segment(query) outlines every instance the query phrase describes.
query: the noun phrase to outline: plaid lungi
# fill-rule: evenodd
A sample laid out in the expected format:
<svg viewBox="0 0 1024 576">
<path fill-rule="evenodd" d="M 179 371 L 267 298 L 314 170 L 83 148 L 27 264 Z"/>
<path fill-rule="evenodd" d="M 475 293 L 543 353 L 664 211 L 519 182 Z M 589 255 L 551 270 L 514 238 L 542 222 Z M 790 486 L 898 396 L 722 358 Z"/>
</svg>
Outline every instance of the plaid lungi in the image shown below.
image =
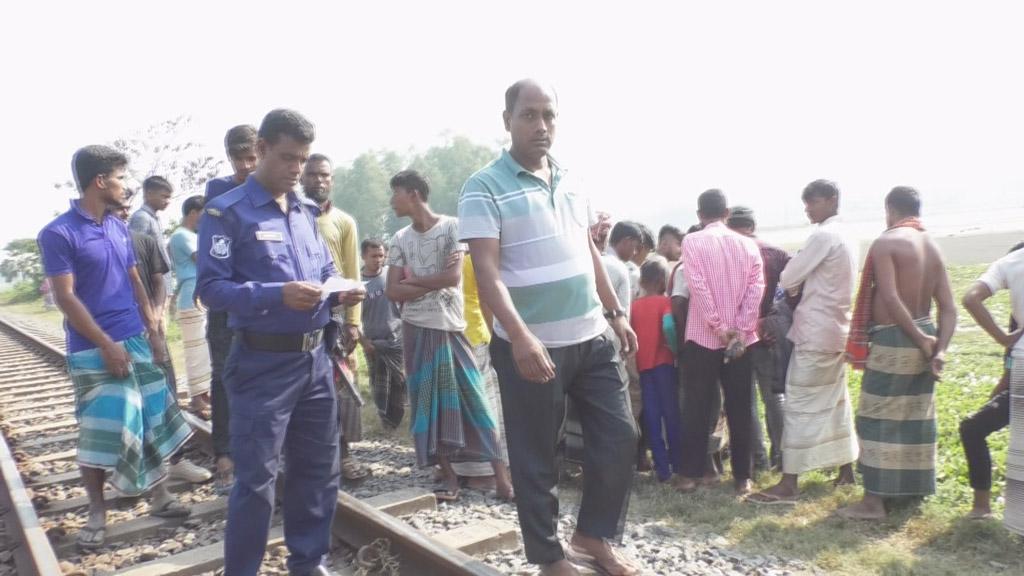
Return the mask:
<svg viewBox="0 0 1024 576">
<path fill-rule="evenodd" d="M 862 382 L 856 425 L 861 451 L 858 465 L 866 492 L 880 496 L 920 496 L 934 494 L 936 485 L 936 443 L 937 439 L 934 394 L 935 377 L 931 374 L 929 360 L 901 329 L 893 324 L 873 327 L 869 333 L 870 349 Z M 914 321 L 929 335 L 936 331 L 930 320 L 926 318 Z"/>
<path fill-rule="evenodd" d="M 403 322 L 403 346 L 411 410 L 411 427 L 419 467 L 436 465 L 438 455 L 444 455 L 451 461 L 490 461 L 500 458 L 496 421 L 485 398 L 483 377 L 476 365 L 471 348 L 462 333 L 420 327 Z"/>
<path fill-rule="evenodd" d="M 118 380 L 107 371 L 98 349 L 85 350 L 69 354 L 67 360 L 76 400 L 76 417 L 79 424 L 78 463 L 83 466 L 111 471 L 110 482 L 115 489 L 126 495 L 137 495 L 147 490 L 160 481 L 166 473 L 163 462 L 191 436 L 192 432 L 169 389 L 164 372 L 154 362 L 148 342 L 140 334 L 122 342 L 131 359 L 131 371 L 127 377 Z"/>
</svg>

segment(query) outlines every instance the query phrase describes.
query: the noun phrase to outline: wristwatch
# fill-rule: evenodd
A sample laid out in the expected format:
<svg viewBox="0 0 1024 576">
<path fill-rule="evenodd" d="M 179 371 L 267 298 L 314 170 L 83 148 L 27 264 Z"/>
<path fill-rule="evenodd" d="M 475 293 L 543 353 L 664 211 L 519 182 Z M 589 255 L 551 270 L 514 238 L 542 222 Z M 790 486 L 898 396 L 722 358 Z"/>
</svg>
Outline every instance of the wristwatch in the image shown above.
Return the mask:
<svg viewBox="0 0 1024 576">
<path fill-rule="evenodd" d="M 624 317 L 626 315 L 625 311 L 621 308 L 617 308 L 612 310 L 606 310 L 604 313 L 605 318 L 609 320 L 613 320 L 620 317 Z"/>
</svg>

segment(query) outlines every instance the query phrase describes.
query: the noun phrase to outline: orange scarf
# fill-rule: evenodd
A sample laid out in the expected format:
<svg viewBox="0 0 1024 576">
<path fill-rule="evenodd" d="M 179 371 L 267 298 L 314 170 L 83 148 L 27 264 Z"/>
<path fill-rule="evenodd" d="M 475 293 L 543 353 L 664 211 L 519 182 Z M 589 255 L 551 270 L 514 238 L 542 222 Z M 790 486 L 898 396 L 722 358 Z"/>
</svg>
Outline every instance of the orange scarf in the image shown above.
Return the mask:
<svg viewBox="0 0 1024 576">
<path fill-rule="evenodd" d="M 857 295 L 849 334 L 846 349 L 848 361 L 854 369 L 862 370 L 865 368 L 869 351 L 869 337 L 868 333 L 872 316 L 872 302 L 875 288 L 873 263 L 870 252 L 865 261 Z M 923 232 L 924 228 L 919 217 L 909 217 L 899 221 L 891 227 L 887 231 L 903 227 L 911 228 Z"/>
</svg>

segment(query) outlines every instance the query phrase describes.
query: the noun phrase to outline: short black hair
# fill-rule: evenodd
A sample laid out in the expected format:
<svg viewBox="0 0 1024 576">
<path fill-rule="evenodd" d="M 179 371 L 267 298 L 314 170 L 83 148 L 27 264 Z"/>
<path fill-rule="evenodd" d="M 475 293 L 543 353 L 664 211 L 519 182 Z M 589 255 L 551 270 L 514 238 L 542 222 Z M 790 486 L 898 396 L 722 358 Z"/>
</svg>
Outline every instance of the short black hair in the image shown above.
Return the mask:
<svg viewBox="0 0 1024 576">
<path fill-rule="evenodd" d="M 202 195 L 194 195 L 186 199 L 182 205 L 182 216 L 187 217 L 192 211 L 202 211 L 205 205 L 205 197 Z"/>
<path fill-rule="evenodd" d="M 121 152 L 111 147 L 102 145 L 90 145 L 79 149 L 74 154 L 72 160 L 72 171 L 80 192 L 84 192 L 92 183 L 97 176 L 109 174 L 114 170 L 120 168 L 125 168 L 128 164 L 127 156 Z"/>
<path fill-rule="evenodd" d="M 307 145 L 312 143 L 315 139 L 315 127 L 309 120 L 296 111 L 282 108 L 273 110 L 265 116 L 260 126 L 258 133 L 259 138 L 272 145 L 277 143 L 280 137 L 284 135 L 288 136 L 300 143 Z"/>
<path fill-rule="evenodd" d="M 385 247 L 383 242 L 377 239 L 368 238 L 361 241 L 361 254 L 365 254 L 368 250 L 373 249 L 379 248 L 384 249 Z"/>
<path fill-rule="evenodd" d="M 704 227 L 702 225 L 698 223 L 690 226 L 687 231 L 686 234 L 690 234 L 692 233 L 701 231 Z"/>
<path fill-rule="evenodd" d="M 1019 242 L 1012 247 L 1011 248 L 1008 253 L 1011 253 L 1021 249 L 1024 248 L 1024 241 L 1020 242 Z"/>
<path fill-rule="evenodd" d="M 802 199 L 807 200 L 813 197 L 818 197 L 826 199 L 830 199 L 834 197 L 838 197 L 840 193 L 838 185 L 834 182 L 826 179 L 819 179 L 812 182 L 805 187 L 802 193 Z"/>
<path fill-rule="evenodd" d="M 143 182 L 142 187 L 144 194 L 148 194 L 160 191 L 164 191 L 173 193 L 173 185 L 165 178 L 158 175 L 154 175 L 146 178 Z"/>
<path fill-rule="evenodd" d="M 896 210 L 900 215 L 916 217 L 920 216 L 921 202 L 920 196 L 917 190 L 908 186 L 896 186 L 887 195 L 885 199 L 885 205 L 890 208 Z"/>
<path fill-rule="evenodd" d="M 530 85 L 540 85 L 540 83 L 534 79 L 526 78 L 517 81 L 507 88 L 505 92 L 505 110 L 508 114 L 512 112 L 517 101 L 520 93 L 523 88 Z M 553 87 L 549 86 L 543 86 L 552 92 L 550 93 L 554 98 L 557 105 L 557 94 Z"/>
<path fill-rule="evenodd" d="M 677 227 L 673 225 L 667 224 L 661 227 L 658 234 L 659 243 L 665 236 L 670 235 L 674 237 L 680 241 L 682 241 L 684 235 L 682 231 Z"/>
<path fill-rule="evenodd" d="M 254 152 L 258 136 L 256 128 L 251 125 L 246 124 L 232 127 L 226 134 L 224 140 L 225 148 L 229 156 L 236 157 L 244 153 Z"/>
<path fill-rule="evenodd" d="M 718 189 L 709 189 L 702 193 L 698 198 L 698 212 L 706 218 L 724 218 L 728 211 L 728 203 L 726 197 L 722 191 Z"/>
<path fill-rule="evenodd" d="M 427 178 L 414 169 L 407 169 L 399 172 L 391 178 L 389 184 L 392 189 L 399 187 L 411 192 L 415 191 L 419 193 L 422 200 L 427 202 L 430 192 L 430 187 Z"/>
<path fill-rule="evenodd" d="M 668 271 L 667 262 L 662 256 L 655 256 L 645 261 L 640 268 L 640 282 L 643 284 L 650 284 L 660 280 L 665 281 Z"/>
<path fill-rule="evenodd" d="M 323 162 L 327 163 L 333 167 L 333 164 L 329 157 L 321 153 L 311 153 L 307 160 L 307 166 L 314 163 Z"/>
<path fill-rule="evenodd" d="M 642 243 L 643 241 L 643 234 L 638 224 L 630 221 L 620 221 L 613 226 L 608 239 L 609 245 L 613 246 L 626 239 L 635 239 Z"/>
<path fill-rule="evenodd" d="M 656 249 L 655 241 L 651 230 L 645 224 L 639 223 L 638 226 L 641 233 L 641 246 L 644 248 L 652 251 Z"/>
</svg>

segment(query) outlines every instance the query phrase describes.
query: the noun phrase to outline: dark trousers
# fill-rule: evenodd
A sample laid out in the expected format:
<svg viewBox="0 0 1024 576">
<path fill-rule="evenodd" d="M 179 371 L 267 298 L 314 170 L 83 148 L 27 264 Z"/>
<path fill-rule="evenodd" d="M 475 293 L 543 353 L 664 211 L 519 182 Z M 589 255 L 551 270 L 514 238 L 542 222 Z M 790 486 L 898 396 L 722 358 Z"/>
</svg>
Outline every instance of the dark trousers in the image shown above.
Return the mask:
<svg viewBox="0 0 1024 576">
<path fill-rule="evenodd" d="M 228 396 L 224 388 L 224 379 L 223 374 L 226 360 L 231 349 L 233 332 L 228 326 L 228 316 L 227 312 L 209 311 L 206 333 L 211 363 L 211 389 L 210 387 L 212 422 L 212 439 L 215 456 L 230 455 L 229 428 L 229 411 Z"/>
<path fill-rule="evenodd" d="M 264 556 L 275 500 L 275 488 L 282 452 L 285 458 L 283 511 L 285 540 L 289 551 L 288 568 L 292 574 L 303 574 L 317 567 L 329 550 L 340 472 L 338 456 L 339 422 L 331 362 L 324 346 L 312 352 L 271 353 L 251 351 L 236 337 L 225 368 L 225 387 L 230 397 L 230 435 L 235 481 L 229 500 L 225 542 L 225 573 L 234 576 L 256 576 Z"/>
<path fill-rule="evenodd" d="M 654 466 L 659 480 L 664 481 L 668 480 L 673 472 L 679 473 L 681 468 L 682 433 L 680 419 L 680 410 L 677 372 L 673 365 L 661 365 L 649 370 L 640 371 L 639 375 L 642 394 L 643 409 L 642 413 L 646 439 L 654 460 Z"/>
<path fill-rule="evenodd" d="M 612 538 L 621 533 L 628 503 L 637 443 L 637 430 L 631 413 L 626 384 L 620 376 L 618 359 L 609 332 L 581 344 L 547 350 L 556 366 L 554 380 L 541 384 L 525 381 L 517 372 L 509 342 L 495 337 L 490 346 L 492 362 L 497 373 L 503 406 L 512 481 L 517 496 L 517 510 L 528 562 L 545 565 L 565 557 L 558 539 L 559 502 L 557 495 L 558 468 L 556 460 L 560 433 L 566 414 L 566 395 L 571 398 L 579 417 L 583 434 L 583 490 L 576 530 L 590 537 Z"/>
<path fill-rule="evenodd" d="M 690 479 L 704 476 L 710 428 L 718 414 L 711 414 L 713 389 L 720 381 L 729 431 L 731 463 L 734 481 L 751 479 L 752 453 L 752 428 L 751 407 L 752 367 L 749 353 L 727 363 L 724 362 L 724 350 L 711 350 L 687 340 L 683 353 L 684 384 L 683 421 L 683 457 L 682 474 Z"/>
<path fill-rule="evenodd" d="M 961 421 L 959 430 L 968 465 L 968 469 L 970 484 L 973 489 L 987 491 L 991 489 L 992 481 L 992 464 L 989 450 L 986 439 L 988 435 L 1008 426 L 1010 417 L 1010 397 L 1009 390 L 1004 390 L 989 401 L 980 409 L 969 417 Z"/>
</svg>

